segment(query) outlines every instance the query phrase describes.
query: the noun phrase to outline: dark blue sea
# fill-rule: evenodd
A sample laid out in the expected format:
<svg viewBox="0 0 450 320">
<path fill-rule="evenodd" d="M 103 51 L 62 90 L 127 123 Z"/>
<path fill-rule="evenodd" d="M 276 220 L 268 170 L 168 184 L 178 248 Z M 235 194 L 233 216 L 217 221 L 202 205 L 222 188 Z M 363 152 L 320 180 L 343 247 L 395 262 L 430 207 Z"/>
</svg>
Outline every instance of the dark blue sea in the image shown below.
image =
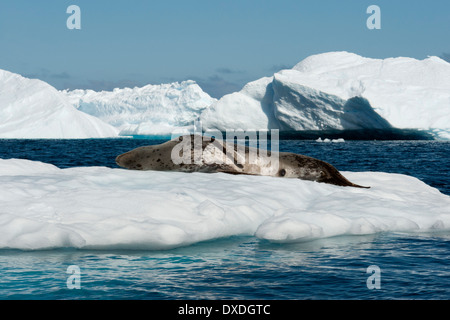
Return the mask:
<svg viewBox="0 0 450 320">
<path fill-rule="evenodd" d="M 125 251 L 109 250 L 99 251 L 68 249 L 39 251 L 0 250 L 0 299 L 131 299 L 164 300 L 196 299 L 219 300 L 228 299 L 255 300 L 389 299 L 450 299 L 450 233 L 436 234 L 379 233 L 371 236 L 343 236 L 295 244 L 274 244 L 251 237 L 232 237 L 165 251 Z M 343 143 L 320 143 L 313 140 L 281 140 L 280 150 L 304 154 L 329 162 L 342 171 L 379 171 L 411 175 L 438 189 L 446 195 L 450 195 L 450 142 L 434 141 L 347 141 Z M 87 140 L 0 140 L 0 159 L 19 158 L 51 163 L 62 168 L 78 166 L 98 166 L 117 167 L 114 160 L 117 155 L 139 146 L 164 142 L 156 139 L 91 139 Z M 78 287 L 70 289 L 68 268 L 73 265 L 80 267 Z M 378 266 L 378 270 L 373 274 L 369 266 Z"/>
</svg>

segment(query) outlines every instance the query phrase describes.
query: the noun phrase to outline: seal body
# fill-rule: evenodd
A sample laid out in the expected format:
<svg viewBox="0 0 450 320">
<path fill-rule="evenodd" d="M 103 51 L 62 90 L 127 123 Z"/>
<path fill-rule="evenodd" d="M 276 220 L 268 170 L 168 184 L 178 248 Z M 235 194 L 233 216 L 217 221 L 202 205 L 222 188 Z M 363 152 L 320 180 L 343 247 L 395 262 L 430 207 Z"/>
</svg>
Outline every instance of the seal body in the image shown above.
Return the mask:
<svg viewBox="0 0 450 320">
<path fill-rule="evenodd" d="M 226 143 L 218 139 L 196 135 L 185 135 L 171 140 L 162 144 L 140 147 L 118 156 L 115 161 L 121 167 L 134 170 L 147 170 L 214 173 L 221 172 L 233 174 L 260 175 L 287 178 L 295 178 L 343 186 L 367 188 L 350 182 L 334 167 L 329 163 L 307 156 L 293 153 L 279 152 L 272 152 L 242 145 Z"/>
</svg>

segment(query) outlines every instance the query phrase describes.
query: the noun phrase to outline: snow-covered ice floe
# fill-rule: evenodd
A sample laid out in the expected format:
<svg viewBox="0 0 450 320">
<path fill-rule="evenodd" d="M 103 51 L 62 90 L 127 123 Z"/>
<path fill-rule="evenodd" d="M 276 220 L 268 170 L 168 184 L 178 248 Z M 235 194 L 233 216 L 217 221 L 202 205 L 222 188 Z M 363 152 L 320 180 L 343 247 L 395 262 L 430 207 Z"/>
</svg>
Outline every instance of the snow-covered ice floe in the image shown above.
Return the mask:
<svg viewBox="0 0 450 320">
<path fill-rule="evenodd" d="M 0 248 L 35 250 L 68 247 L 83 249 L 167 249 L 219 238 L 244 235 L 281 243 L 297 242 L 342 235 L 362 235 L 383 232 L 409 232 L 450 231 L 450 198 L 415 178 L 409 176 L 376 172 L 342 172 L 350 180 L 363 185 L 370 185 L 371 189 L 350 188 L 299 180 L 257 176 L 169 172 L 142 172 L 102 167 L 84 167 L 61 169 L 49 164 L 25 160 L 12 159 L 0 161 Z"/>
</svg>

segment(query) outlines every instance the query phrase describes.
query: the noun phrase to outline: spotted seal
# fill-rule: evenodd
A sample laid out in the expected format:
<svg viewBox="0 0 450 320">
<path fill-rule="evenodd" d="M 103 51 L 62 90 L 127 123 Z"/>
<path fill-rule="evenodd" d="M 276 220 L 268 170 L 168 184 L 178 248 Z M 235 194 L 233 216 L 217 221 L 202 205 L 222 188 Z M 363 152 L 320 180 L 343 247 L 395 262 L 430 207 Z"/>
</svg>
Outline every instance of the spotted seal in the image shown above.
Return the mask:
<svg viewBox="0 0 450 320">
<path fill-rule="evenodd" d="M 257 175 L 290 178 L 295 178 L 342 186 L 347 186 L 361 188 L 371 188 L 355 184 L 346 179 L 335 167 L 328 163 L 308 156 L 293 153 L 281 152 L 272 152 L 247 146 L 227 143 L 215 138 L 195 135 L 185 135 L 158 145 L 143 146 L 117 156 L 116 163 L 121 167 L 134 170 L 147 170 L 214 173 L 221 172 L 233 174 Z"/>
</svg>

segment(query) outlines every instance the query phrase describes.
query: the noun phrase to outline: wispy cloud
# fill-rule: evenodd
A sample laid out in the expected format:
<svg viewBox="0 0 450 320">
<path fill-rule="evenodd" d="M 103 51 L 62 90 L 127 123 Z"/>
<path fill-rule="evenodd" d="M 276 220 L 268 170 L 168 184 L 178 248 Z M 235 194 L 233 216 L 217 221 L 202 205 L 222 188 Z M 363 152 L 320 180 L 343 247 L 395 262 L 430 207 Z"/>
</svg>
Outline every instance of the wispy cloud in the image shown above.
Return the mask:
<svg viewBox="0 0 450 320">
<path fill-rule="evenodd" d="M 450 62 L 450 53 L 443 53 L 441 56 L 442 59 L 448 62 Z"/>
<path fill-rule="evenodd" d="M 268 70 L 268 71 L 273 72 L 277 72 L 284 69 L 292 69 L 293 66 L 288 65 L 284 64 L 278 64 L 271 66 Z"/>
<path fill-rule="evenodd" d="M 227 94 L 238 91 L 242 88 L 242 84 L 235 83 L 227 80 L 222 77 L 217 75 L 213 75 L 206 78 L 193 76 L 188 78 L 196 81 L 201 88 L 212 97 L 213 97 L 218 99 Z"/>
<path fill-rule="evenodd" d="M 238 70 L 234 70 L 230 68 L 224 67 L 220 68 L 217 68 L 216 71 L 217 73 L 230 75 L 231 74 L 243 74 L 246 72 L 244 71 Z"/>
<path fill-rule="evenodd" d="M 62 73 L 52 74 L 50 76 L 51 78 L 60 79 L 70 79 L 71 77 L 71 75 L 66 72 L 60 72 Z"/>
<path fill-rule="evenodd" d="M 218 99 L 227 94 L 241 90 L 248 81 L 244 79 L 234 79 L 247 72 L 224 67 L 216 69 L 214 74 L 209 76 L 189 76 L 183 79 L 169 77 L 165 77 L 153 82 L 147 82 L 139 75 L 129 75 L 125 78 L 121 79 L 87 79 L 72 75 L 67 72 L 54 72 L 44 68 L 37 70 L 36 72 L 24 75 L 29 78 L 38 79 L 45 81 L 59 90 L 63 90 L 88 89 L 96 91 L 111 91 L 116 88 L 128 88 L 141 87 L 150 84 L 168 83 L 186 80 L 195 80 L 201 88 L 212 97 Z"/>
<path fill-rule="evenodd" d="M 111 91 L 116 88 L 124 88 L 129 87 L 127 88 L 141 87 L 145 85 L 147 85 L 137 81 L 135 81 L 126 79 L 114 81 L 108 80 L 91 80 L 87 80 L 85 84 L 80 86 L 79 88 L 86 89 L 90 89 L 96 91 Z"/>
<path fill-rule="evenodd" d="M 28 78 L 38 79 L 46 81 L 52 79 L 70 79 L 71 77 L 72 76 L 68 73 L 64 71 L 64 72 L 55 73 L 50 71 L 50 70 L 43 68 L 41 68 L 36 72 L 28 74 L 23 75 Z"/>
</svg>

